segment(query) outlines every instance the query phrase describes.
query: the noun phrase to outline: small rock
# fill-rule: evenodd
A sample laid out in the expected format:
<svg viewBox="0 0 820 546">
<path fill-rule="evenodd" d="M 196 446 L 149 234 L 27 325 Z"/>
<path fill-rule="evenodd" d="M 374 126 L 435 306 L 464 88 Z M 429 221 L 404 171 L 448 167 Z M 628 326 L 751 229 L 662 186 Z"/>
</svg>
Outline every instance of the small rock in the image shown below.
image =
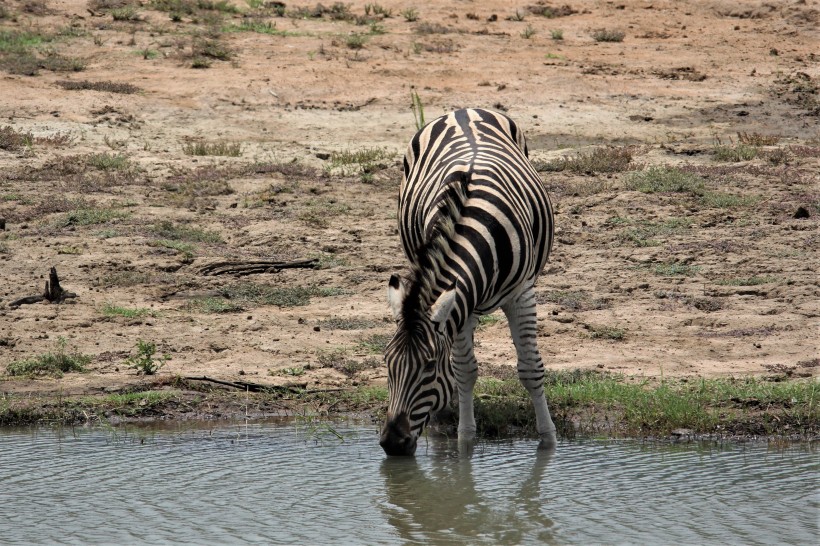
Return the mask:
<svg viewBox="0 0 820 546">
<path fill-rule="evenodd" d="M 331 154 L 327 152 L 317 152 L 314 156 L 321 160 L 327 160 L 330 158 Z"/>
</svg>

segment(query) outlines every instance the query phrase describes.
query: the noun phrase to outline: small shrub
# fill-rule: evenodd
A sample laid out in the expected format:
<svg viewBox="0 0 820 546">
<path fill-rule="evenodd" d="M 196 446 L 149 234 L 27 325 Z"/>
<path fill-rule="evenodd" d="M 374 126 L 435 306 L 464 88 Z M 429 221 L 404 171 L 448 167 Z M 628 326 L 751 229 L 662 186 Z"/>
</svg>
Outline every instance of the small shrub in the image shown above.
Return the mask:
<svg viewBox="0 0 820 546">
<path fill-rule="evenodd" d="M 757 147 L 741 143 L 735 146 L 727 146 L 719 145 L 714 148 L 713 153 L 714 159 L 718 161 L 733 162 L 747 161 L 755 158 L 759 152 Z"/>
<path fill-rule="evenodd" d="M 774 135 L 764 135 L 756 132 L 750 133 L 742 132 L 738 132 L 737 135 L 740 143 L 752 146 L 771 146 L 777 144 L 781 137 Z"/>
<path fill-rule="evenodd" d="M 111 170 L 124 170 L 130 166 L 130 162 L 127 156 L 116 154 L 101 153 L 88 156 L 86 161 L 88 165 L 97 169 L 106 171 Z"/>
<path fill-rule="evenodd" d="M 407 8 L 401 12 L 401 14 L 407 22 L 414 22 L 418 20 L 419 15 L 418 11 L 414 8 Z"/>
<path fill-rule="evenodd" d="M 606 147 L 595 149 L 587 153 L 582 153 L 574 157 L 564 157 L 547 162 L 533 162 L 535 170 L 551 172 L 567 170 L 574 173 L 581 174 L 620 172 L 629 169 L 632 161 L 632 149 L 628 147 Z"/>
<path fill-rule="evenodd" d="M 225 45 L 219 41 L 214 39 L 201 39 L 194 41 L 192 47 L 192 57 L 195 59 L 213 59 L 225 61 L 230 60 L 233 56 L 233 52 Z"/>
<path fill-rule="evenodd" d="M 346 46 L 350 49 L 359 49 L 363 48 L 366 42 L 367 38 L 365 35 L 357 33 L 351 33 L 346 37 L 345 42 Z"/>
<path fill-rule="evenodd" d="M 34 142 L 34 136 L 29 132 L 20 132 L 9 126 L 0 127 L 0 149 L 11 151 L 15 151 L 32 146 Z"/>
<path fill-rule="evenodd" d="M 593 32 L 592 37 L 597 42 L 622 42 L 625 37 L 625 32 L 618 30 L 614 30 L 600 29 Z"/>
<path fill-rule="evenodd" d="M 607 326 L 585 325 L 585 329 L 589 331 L 589 336 L 593 339 L 606 339 L 619 341 L 624 339 L 625 334 L 625 330 L 621 328 Z"/>
<path fill-rule="evenodd" d="M 139 11 L 136 6 L 132 5 L 127 5 L 120 8 L 111 9 L 110 13 L 112 16 L 114 21 L 138 21 L 141 19 Z"/>
<path fill-rule="evenodd" d="M 130 357 L 125 361 L 128 368 L 137 369 L 137 374 L 152 375 L 156 374 L 165 364 L 171 358 L 169 354 L 164 354 L 155 360 L 154 356 L 156 352 L 156 344 L 152 342 L 148 342 L 138 339 L 137 344 L 137 354 Z"/>
<path fill-rule="evenodd" d="M 529 39 L 536 34 L 535 30 L 531 25 L 527 25 L 527 26 L 524 31 L 521 32 L 520 36 L 525 39 Z"/>
<path fill-rule="evenodd" d="M 564 39 L 563 32 L 563 30 L 559 29 L 555 29 L 550 31 L 551 39 L 556 41 L 560 41 Z"/>
</svg>

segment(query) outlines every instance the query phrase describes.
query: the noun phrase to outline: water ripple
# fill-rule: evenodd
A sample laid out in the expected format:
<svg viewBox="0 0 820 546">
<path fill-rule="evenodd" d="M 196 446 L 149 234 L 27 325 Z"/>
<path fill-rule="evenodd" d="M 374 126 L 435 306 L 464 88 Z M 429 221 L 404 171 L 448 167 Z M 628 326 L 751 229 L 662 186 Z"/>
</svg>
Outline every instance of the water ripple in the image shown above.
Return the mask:
<svg viewBox="0 0 820 546">
<path fill-rule="evenodd" d="M 792 544 L 815 543 L 820 509 L 818 455 L 814 446 L 806 444 L 774 450 L 763 444 L 708 444 L 666 445 L 626 441 L 585 440 L 561 443 L 553 454 L 536 451 L 534 441 L 481 442 L 468 458 L 453 442 L 432 438 L 422 442 L 416 459 L 386 459 L 378 447 L 374 428 L 351 423 L 332 425 L 346 440 L 342 443 L 322 427 L 262 424 L 174 430 L 127 429 L 29 430 L 0 432 L 0 535 L 4 544 L 52 543 L 57 544 L 347 543 L 364 544 L 424 543 L 459 544 L 655 543 Z"/>
</svg>

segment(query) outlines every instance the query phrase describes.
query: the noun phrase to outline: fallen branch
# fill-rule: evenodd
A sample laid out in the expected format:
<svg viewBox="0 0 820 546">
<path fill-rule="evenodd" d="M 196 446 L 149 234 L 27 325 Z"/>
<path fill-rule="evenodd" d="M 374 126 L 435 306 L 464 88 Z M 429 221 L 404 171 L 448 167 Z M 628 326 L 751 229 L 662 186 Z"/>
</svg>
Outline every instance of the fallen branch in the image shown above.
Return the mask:
<svg viewBox="0 0 820 546">
<path fill-rule="evenodd" d="M 198 271 L 204 275 L 217 275 L 230 274 L 238 276 L 243 276 L 262 273 L 276 273 L 283 269 L 294 268 L 304 268 L 315 269 L 319 264 L 318 259 L 306 259 L 289 262 L 279 262 L 266 260 L 233 262 L 221 262 L 211 263 L 201 267 Z"/>
<path fill-rule="evenodd" d="M 348 391 L 353 389 L 347 388 L 320 389 L 318 390 L 306 390 L 307 383 L 300 384 L 280 385 L 282 386 L 260 384 L 240 381 L 229 381 L 221 380 L 205 376 L 193 377 L 195 376 L 185 376 L 181 379 L 196 381 L 203 381 L 231 387 L 252 392 L 281 392 L 295 394 L 310 394 Z"/>
<path fill-rule="evenodd" d="M 65 291 L 60 285 L 58 276 L 55 267 L 51 267 L 49 275 L 49 280 L 45 281 L 45 285 L 44 294 L 37 296 L 27 296 L 13 301 L 9 303 L 9 307 L 14 309 L 22 305 L 37 303 L 43 301 L 47 301 L 51 303 L 61 303 L 67 299 L 78 297 L 75 293 Z"/>
<path fill-rule="evenodd" d="M 205 376 L 193 377 L 195 376 L 184 376 L 183 379 L 187 380 L 202 381 L 214 383 L 252 392 L 276 392 L 299 393 L 303 392 L 307 384 L 297 385 L 285 385 L 281 386 L 260 384 L 241 381 L 228 381 L 216 379 Z"/>
</svg>

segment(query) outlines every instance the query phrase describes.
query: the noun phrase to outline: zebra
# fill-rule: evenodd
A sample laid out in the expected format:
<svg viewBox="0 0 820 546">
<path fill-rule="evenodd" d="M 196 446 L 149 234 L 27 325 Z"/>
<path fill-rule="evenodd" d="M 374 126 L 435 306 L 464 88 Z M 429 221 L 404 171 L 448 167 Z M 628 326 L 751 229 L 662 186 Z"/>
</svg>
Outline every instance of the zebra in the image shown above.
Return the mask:
<svg viewBox="0 0 820 546">
<path fill-rule="evenodd" d="M 479 317 L 501 307 L 507 318 L 516 350 L 518 377 L 533 401 L 541 447 L 554 447 L 556 436 L 543 388 L 544 369 L 537 345 L 536 303 L 533 287 L 548 258 L 553 242 L 553 211 L 544 185 L 529 161 L 526 140 L 518 125 L 505 115 L 482 109 L 460 109 L 434 120 L 419 130 L 409 143 L 404 159 L 398 211 L 401 244 L 410 264 L 409 273 L 391 275 L 388 285 L 388 304 L 398 328 L 385 350 L 389 393 L 387 417 L 381 431 L 380 444 L 388 455 L 414 455 L 418 437 L 433 415 L 444 408 L 457 389 L 459 405 L 458 441 L 473 441 L 476 431 L 472 393 L 479 372 L 473 349 L 473 334 Z"/>
</svg>

